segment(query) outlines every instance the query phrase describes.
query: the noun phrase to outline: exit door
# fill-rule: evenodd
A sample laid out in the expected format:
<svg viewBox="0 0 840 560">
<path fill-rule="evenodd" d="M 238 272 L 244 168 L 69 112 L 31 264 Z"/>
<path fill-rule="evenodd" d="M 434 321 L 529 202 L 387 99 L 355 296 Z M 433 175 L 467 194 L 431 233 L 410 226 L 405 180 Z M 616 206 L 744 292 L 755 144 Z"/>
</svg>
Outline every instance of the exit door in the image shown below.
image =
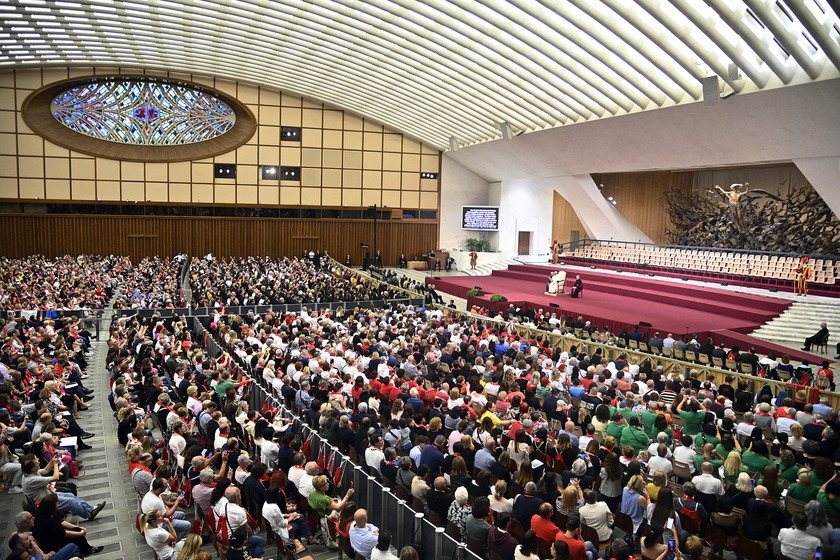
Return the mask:
<svg viewBox="0 0 840 560">
<path fill-rule="evenodd" d="M 531 232 L 527 231 L 519 231 L 518 234 L 518 255 L 530 255 Z"/>
</svg>

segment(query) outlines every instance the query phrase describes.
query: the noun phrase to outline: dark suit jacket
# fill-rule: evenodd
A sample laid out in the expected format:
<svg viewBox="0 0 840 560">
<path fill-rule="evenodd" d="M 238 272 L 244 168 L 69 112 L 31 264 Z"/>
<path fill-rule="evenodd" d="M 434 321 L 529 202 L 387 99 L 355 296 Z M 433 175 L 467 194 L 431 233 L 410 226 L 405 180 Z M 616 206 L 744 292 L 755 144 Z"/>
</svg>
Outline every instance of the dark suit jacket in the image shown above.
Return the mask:
<svg viewBox="0 0 840 560">
<path fill-rule="evenodd" d="M 426 495 L 427 502 L 430 510 L 433 511 L 439 515 L 442 521 L 446 521 L 449 507 L 454 500 L 454 497 L 449 492 L 429 491 Z"/>
</svg>

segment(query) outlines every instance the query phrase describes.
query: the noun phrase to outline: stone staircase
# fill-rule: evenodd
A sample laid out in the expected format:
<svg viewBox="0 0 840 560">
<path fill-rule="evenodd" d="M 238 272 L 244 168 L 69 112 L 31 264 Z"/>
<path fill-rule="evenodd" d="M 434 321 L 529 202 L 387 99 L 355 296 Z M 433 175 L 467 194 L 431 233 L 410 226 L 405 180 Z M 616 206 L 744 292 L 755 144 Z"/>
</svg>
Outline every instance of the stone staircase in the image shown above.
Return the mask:
<svg viewBox="0 0 840 560">
<path fill-rule="evenodd" d="M 814 335 L 819 329 L 819 324 L 823 321 L 827 322 L 830 335 L 827 353 L 819 353 L 815 347 L 810 348 L 812 353 L 821 355 L 830 360 L 836 355 L 836 343 L 840 341 L 840 304 L 832 302 L 812 300 L 808 298 L 799 298 L 782 314 L 755 330 L 750 335 L 765 341 L 795 349 L 802 348 L 805 338 Z"/>
</svg>

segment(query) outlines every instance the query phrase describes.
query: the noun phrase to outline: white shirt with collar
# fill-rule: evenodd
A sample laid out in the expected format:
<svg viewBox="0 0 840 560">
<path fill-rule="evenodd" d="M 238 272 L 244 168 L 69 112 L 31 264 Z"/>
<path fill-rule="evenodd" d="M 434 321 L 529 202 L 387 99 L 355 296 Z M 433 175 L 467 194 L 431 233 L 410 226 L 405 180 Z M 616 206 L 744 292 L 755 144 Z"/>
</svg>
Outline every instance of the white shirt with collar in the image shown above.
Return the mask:
<svg viewBox="0 0 840 560">
<path fill-rule="evenodd" d="M 698 491 L 707 494 L 715 495 L 719 497 L 724 494 L 724 490 L 722 482 L 709 473 L 703 473 L 693 478 L 692 481 Z"/>
</svg>

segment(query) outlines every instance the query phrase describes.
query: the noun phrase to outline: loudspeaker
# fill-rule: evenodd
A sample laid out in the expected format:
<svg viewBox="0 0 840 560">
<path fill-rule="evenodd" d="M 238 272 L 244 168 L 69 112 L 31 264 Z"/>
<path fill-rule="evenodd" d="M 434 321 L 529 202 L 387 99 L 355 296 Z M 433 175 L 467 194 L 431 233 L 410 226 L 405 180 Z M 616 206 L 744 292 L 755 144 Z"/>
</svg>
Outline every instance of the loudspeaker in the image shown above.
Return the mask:
<svg viewBox="0 0 840 560">
<path fill-rule="evenodd" d="M 652 325 L 651 323 L 643 321 L 639 321 L 639 325 L 642 327 L 651 327 Z"/>
<path fill-rule="evenodd" d="M 703 100 L 705 105 L 712 105 L 717 104 L 720 100 L 720 94 L 718 76 L 716 75 L 704 78 L 701 80 L 703 95 Z"/>
<path fill-rule="evenodd" d="M 648 273 L 649 278 L 650 277 L 654 277 L 656 275 L 653 273 Z"/>
<path fill-rule="evenodd" d="M 365 259 L 369 259 L 371 258 L 371 254 L 370 251 L 366 251 L 365 254 Z"/>
<path fill-rule="evenodd" d="M 474 286 L 474 289 L 478 290 L 482 290 L 482 288 L 478 286 Z"/>
<path fill-rule="evenodd" d="M 549 305 L 550 307 L 559 308 L 559 305 L 556 303 L 550 302 Z"/>
<path fill-rule="evenodd" d="M 774 287 L 769 288 L 769 290 L 772 293 L 774 293 L 778 292 L 778 288 Z"/>
<path fill-rule="evenodd" d="M 617 269 L 616 271 L 617 273 L 621 273 L 624 271 L 621 269 Z"/>
<path fill-rule="evenodd" d="M 442 277 L 434 276 L 435 281 L 436 280 L 440 280 L 441 278 Z"/>
<path fill-rule="evenodd" d="M 589 267 L 594 270 L 597 268 L 594 266 Z"/>
<path fill-rule="evenodd" d="M 721 286 L 727 286 L 730 284 L 727 282 L 721 282 Z"/>
<path fill-rule="evenodd" d="M 375 215 L 375 211 L 373 207 L 370 207 L 365 210 L 365 219 L 374 219 Z"/>
<path fill-rule="evenodd" d="M 681 280 L 684 281 L 688 281 L 688 277 L 681 277 Z"/>
<path fill-rule="evenodd" d="M 363 268 L 364 270 L 368 270 L 371 265 L 372 267 L 373 263 L 373 259 L 370 258 L 368 252 L 368 256 L 363 259 Z"/>
</svg>

